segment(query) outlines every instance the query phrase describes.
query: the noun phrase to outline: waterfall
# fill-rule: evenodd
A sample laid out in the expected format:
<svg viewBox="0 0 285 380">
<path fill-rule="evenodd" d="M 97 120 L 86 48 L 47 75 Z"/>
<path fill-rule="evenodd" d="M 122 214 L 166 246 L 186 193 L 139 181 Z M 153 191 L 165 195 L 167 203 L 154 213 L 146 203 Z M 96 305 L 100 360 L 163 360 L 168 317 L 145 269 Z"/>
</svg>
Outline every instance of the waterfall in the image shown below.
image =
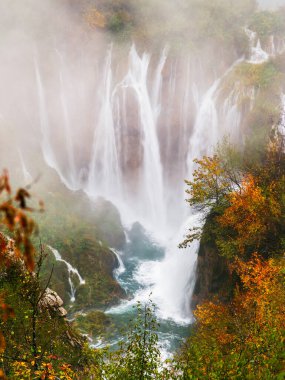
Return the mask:
<svg viewBox="0 0 285 380">
<path fill-rule="evenodd" d="M 56 158 L 52 145 L 51 140 L 51 134 L 49 122 L 49 115 L 43 83 L 42 80 L 37 59 L 35 57 L 35 67 L 36 81 L 38 96 L 38 105 L 40 124 L 39 122 L 42 137 L 41 144 L 42 153 L 47 165 L 56 170 L 62 182 L 68 187 L 72 188 L 64 174 L 61 170 Z"/>
<path fill-rule="evenodd" d="M 73 146 L 72 133 L 71 124 L 70 120 L 68 107 L 66 99 L 66 92 L 64 84 L 64 71 L 63 73 L 64 63 L 63 58 L 61 54 L 57 51 L 59 58 L 60 62 L 59 66 L 60 68 L 59 72 L 60 88 L 60 98 L 62 107 L 63 117 L 63 123 L 65 135 L 66 147 L 67 154 L 69 167 L 68 173 L 69 181 L 73 189 L 77 189 L 76 182 L 76 174 L 74 153 Z"/>
<path fill-rule="evenodd" d="M 84 285 L 86 281 L 82 278 L 77 269 L 73 267 L 70 263 L 63 259 L 58 251 L 50 246 L 47 247 L 51 250 L 56 260 L 57 261 L 62 262 L 66 265 L 68 272 L 68 280 L 70 288 L 70 300 L 72 303 L 75 302 L 76 290 L 76 286 L 73 281 L 72 276 L 75 275 L 79 281 L 79 285 Z"/>
<path fill-rule="evenodd" d="M 165 246 L 165 258 L 161 261 L 147 261 L 138 266 L 138 273 L 146 269 L 148 276 L 143 281 L 144 292 L 137 294 L 136 299 L 144 298 L 147 292 L 152 291 L 160 316 L 179 321 L 188 321 L 191 316 L 189 304 L 195 281 L 195 267 L 199 243 L 195 242 L 185 251 L 177 249 L 178 244 L 183 241 L 188 228 L 202 225 L 202 215 L 187 211 L 187 206 L 183 200 L 184 178 L 190 179 L 194 168 L 193 159 L 210 153 L 224 133 L 230 132 L 229 125 L 233 125 L 232 135 L 237 135 L 240 117 L 233 91 L 219 108 L 218 103 L 219 88 L 223 79 L 239 60 L 219 79 L 215 81 L 202 97 L 194 80 L 195 76 L 192 72 L 195 68 L 189 57 L 182 61 L 175 59 L 168 63 L 167 49 L 163 50 L 159 56 L 154 57 L 145 52 L 140 55 L 133 44 L 129 49 L 127 65 L 120 66 L 114 58 L 115 53 L 113 47 L 109 47 L 103 64 L 101 77 L 94 69 L 96 91 L 86 93 L 86 100 L 93 108 L 93 119 L 89 121 L 88 127 L 74 124 L 71 111 L 73 103 L 67 93 L 67 74 L 66 59 L 60 54 L 60 69 L 56 76 L 58 104 L 60 105 L 59 117 L 63 123 L 62 129 L 65 155 L 55 156 L 52 144 L 55 128 L 50 124 L 47 96 L 37 63 L 36 74 L 42 137 L 42 150 L 47 163 L 56 169 L 66 185 L 72 189 L 80 188 L 93 198 L 100 195 L 114 202 L 118 208 L 125 223 L 138 221 Z M 80 181 L 81 173 L 78 168 L 86 167 L 86 181 Z M 86 131 L 88 137 L 79 144 L 74 140 L 75 136 L 83 136 Z M 71 296 L 74 300 L 75 289 L 70 278 Z M 123 267 L 123 261 L 115 274 L 118 278 Z M 77 155 L 84 158 L 84 162 L 74 162 Z M 75 88 L 74 84 L 68 84 L 69 89 Z M 84 83 L 83 88 L 88 88 L 89 83 Z M 83 149 L 89 153 L 82 156 Z M 191 108 L 196 116 L 191 115 Z"/>
<path fill-rule="evenodd" d="M 177 249 L 178 244 L 183 241 L 189 230 L 195 227 L 200 228 L 203 226 L 204 214 L 191 209 L 190 214 L 180 228 L 177 233 L 167 246 L 165 260 L 160 264 L 159 273 L 157 277 L 153 292 L 158 302 L 160 310 L 165 317 L 177 319 L 177 316 L 184 318 L 191 316 L 190 301 L 194 289 L 195 279 L 195 270 L 198 250 L 200 245 L 198 241 L 193 241 L 185 251 Z M 217 106 L 218 90 L 223 80 L 228 74 L 241 60 L 237 60 L 220 79 L 215 80 L 203 97 L 197 113 L 195 124 L 188 145 L 187 168 L 187 179 L 191 179 L 195 166 L 193 160 L 212 153 L 214 148 L 225 132 L 221 126 Z M 226 99 L 223 108 L 224 111 L 223 116 L 226 121 L 225 129 L 228 133 L 233 125 L 236 130 L 240 120 L 240 114 L 237 108 L 233 106 L 229 99 Z"/>
<path fill-rule="evenodd" d="M 268 61 L 268 60 L 270 56 L 267 52 L 262 49 L 260 40 L 257 36 L 257 33 L 247 28 L 245 28 L 245 32 L 248 37 L 249 41 L 250 52 L 250 56 L 248 60 L 249 63 L 256 64 L 261 64 Z M 275 51 L 275 46 L 274 48 L 272 44 L 271 49 L 273 51 Z M 270 41 L 274 43 L 274 39 Z"/>
<path fill-rule="evenodd" d="M 285 95 L 283 92 L 281 95 L 281 116 L 278 128 L 279 133 L 284 137 L 285 137 Z"/>
<path fill-rule="evenodd" d="M 35 67 L 36 79 L 38 94 L 38 100 L 39 104 L 38 105 L 40 121 L 40 125 L 42 136 L 42 143 L 41 143 L 43 155 L 46 162 L 49 166 L 55 168 L 59 173 L 59 170 L 55 164 L 55 159 L 53 150 L 50 141 L 50 133 L 49 128 L 48 111 L 46 105 L 46 101 L 45 96 L 44 89 L 39 69 L 37 60 L 35 58 Z"/>
<path fill-rule="evenodd" d="M 32 175 L 30 173 L 27 168 L 26 164 L 24 160 L 23 155 L 20 149 L 18 149 L 18 152 L 20 160 L 22 171 L 25 183 L 25 185 L 28 185 L 32 183 L 33 179 Z"/>
<path fill-rule="evenodd" d="M 201 227 L 202 220 L 201 215 L 192 213 L 181 226 L 173 238 L 169 242 L 166 247 L 165 258 L 161 261 L 144 262 L 140 267 L 137 275 L 143 280 L 144 284 L 148 286 L 148 291 L 144 291 L 144 296 L 141 298 L 146 298 L 151 291 L 151 296 L 158 309 L 158 316 L 163 319 L 169 319 L 179 323 L 188 323 L 192 320 L 191 313 L 190 302 L 195 282 L 195 273 L 197 254 L 199 247 L 199 241 L 195 241 L 188 247 L 184 250 L 179 249 L 178 246 L 183 240 L 185 235 L 191 227 Z"/>
<path fill-rule="evenodd" d="M 202 158 L 202 156 L 212 154 L 214 149 L 222 137 L 226 136 L 230 137 L 232 141 L 236 140 L 239 132 L 238 129 L 241 117 L 236 100 L 239 95 L 239 91 L 234 89 L 224 101 L 222 107 L 222 118 L 219 114 L 218 101 L 220 87 L 223 81 L 236 66 L 244 60 L 238 58 L 221 77 L 215 80 L 203 97 L 197 115 L 192 134 L 189 140 L 187 162 L 187 175 L 188 179 L 192 179 L 192 174 L 195 168 L 195 163 L 192 161 L 196 158 Z"/>
<path fill-rule="evenodd" d="M 122 82 L 120 86 L 124 89 L 131 89 L 134 91 L 139 109 L 139 120 L 143 151 L 143 164 L 140 176 L 140 201 L 144 208 L 140 210 L 144 218 L 146 217 L 145 212 L 147 211 L 149 217 L 153 225 L 160 225 L 162 230 L 165 224 L 164 190 L 163 185 L 163 173 L 160 154 L 160 150 L 157 132 L 157 119 L 159 115 L 161 106 L 159 102 L 162 77 L 161 73 L 166 59 L 165 52 L 163 53 L 156 72 L 153 89 L 153 97 L 149 92 L 147 84 L 149 64 L 150 64 L 150 56 L 145 53 L 140 57 L 137 52 L 134 44 L 130 50 L 129 59 L 129 70 Z"/>
<path fill-rule="evenodd" d="M 105 64 L 105 69 L 101 87 L 99 87 L 101 105 L 98 117 L 95 121 L 94 126 L 94 132 L 92 152 L 88 182 L 88 186 L 87 190 L 89 194 L 96 195 L 102 194 L 108 198 L 112 198 L 115 196 L 119 196 L 121 192 L 121 173 L 120 169 L 116 137 L 115 125 L 113 113 L 112 75 L 112 48 L 110 48 L 108 52 Z"/>
<path fill-rule="evenodd" d="M 115 255 L 118 261 L 118 266 L 114 271 L 114 275 L 118 280 L 118 278 L 121 274 L 125 272 L 126 269 L 122 259 L 121 256 L 121 252 L 118 251 L 114 249 L 112 249 L 112 251 Z"/>
</svg>

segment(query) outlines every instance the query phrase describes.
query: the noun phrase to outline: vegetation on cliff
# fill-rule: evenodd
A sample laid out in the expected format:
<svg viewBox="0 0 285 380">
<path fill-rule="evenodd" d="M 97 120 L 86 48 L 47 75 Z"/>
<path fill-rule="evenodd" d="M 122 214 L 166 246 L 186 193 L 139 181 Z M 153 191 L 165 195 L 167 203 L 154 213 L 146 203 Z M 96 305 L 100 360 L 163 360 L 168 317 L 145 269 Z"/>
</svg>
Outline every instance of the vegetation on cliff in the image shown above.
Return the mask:
<svg viewBox="0 0 285 380">
<path fill-rule="evenodd" d="M 277 128 L 273 133 L 261 161 L 253 163 L 248 154 L 235 152 L 232 147 L 220 148 L 216 155 L 197 161 L 197 167 L 192 181 L 187 182 L 188 186 L 189 202 L 193 207 L 206 208 L 210 212 L 203 232 L 204 238 L 209 239 L 216 248 L 216 254 L 223 256 L 227 266 L 230 286 L 228 290 L 229 294 L 226 302 L 221 302 L 225 295 L 217 292 L 216 297 L 198 306 L 195 313 L 197 321 L 196 328 L 179 356 L 180 363 L 184 363 L 186 379 L 206 378 L 213 379 L 269 379 L 284 378 L 284 302 L 285 298 L 284 275 L 284 251 L 285 231 L 284 227 L 285 207 L 284 199 L 285 173 L 285 157 L 283 137 Z M 193 230 L 185 240 L 184 246 L 199 236 L 199 231 Z"/>
<path fill-rule="evenodd" d="M 113 305 L 125 296 L 124 292 L 113 277 L 113 271 L 119 265 L 114 253 L 109 247 L 120 249 L 125 245 L 125 235 L 118 211 L 111 203 L 101 199 L 94 203 L 82 192 L 73 192 L 67 189 L 54 175 L 53 171 L 48 171 L 43 178 L 33 188 L 34 193 L 41 194 L 44 201 L 47 206 L 44 213 L 34 216 L 40 231 L 40 236 L 42 244 L 56 249 L 66 261 L 76 268 L 84 280 L 84 284 L 80 285 L 78 278 L 74 278 L 76 289 L 76 302 L 70 303 L 70 289 L 68 269 L 65 263 L 56 260 L 51 250 L 46 248 L 48 254 L 42 269 L 42 282 L 46 281 L 53 266 L 54 272 L 51 282 L 51 286 L 62 298 L 65 304 L 73 311 L 95 308 L 104 309 L 109 305 Z M 34 244 L 38 245 L 38 239 L 33 239 Z M 49 178 L 49 183 L 45 185 L 45 178 Z"/>
<path fill-rule="evenodd" d="M 248 47 L 246 37 L 240 25 L 246 25 L 250 19 L 250 15 L 257 8 L 254 0 L 247 0 L 231 3 L 225 0 L 219 1 L 200 0 L 182 1 L 178 4 L 158 0 L 154 1 L 139 0 L 135 2 L 128 0 L 102 0 L 94 2 L 83 2 L 81 6 L 85 19 L 92 28 L 109 31 L 113 37 L 125 41 L 134 40 L 142 45 L 152 45 L 156 46 L 169 45 L 175 50 L 184 48 L 197 49 L 210 44 L 222 50 L 226 53 L 226 49 L 236 48 L 239 56 Z"/>
</svg>

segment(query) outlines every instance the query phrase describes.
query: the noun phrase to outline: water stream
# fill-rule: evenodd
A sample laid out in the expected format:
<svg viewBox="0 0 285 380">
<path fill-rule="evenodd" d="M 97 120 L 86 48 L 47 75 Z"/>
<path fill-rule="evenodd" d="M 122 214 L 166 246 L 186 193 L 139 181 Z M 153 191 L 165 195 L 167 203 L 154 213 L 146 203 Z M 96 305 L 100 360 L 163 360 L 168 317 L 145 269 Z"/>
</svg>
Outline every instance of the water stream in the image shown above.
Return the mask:
<svg viewBox="0 0 285 380">
<path fill-rule="evenodd" d="M 86 281 L 82 278 L 77 269 L 73 267 L 70 263 L 63 259 L 58 251 L 50 246 L 47 247 L 51 250 L 57 262 L 62 262 L 66 265 L 68 273 L 68 280 L 70 287 L 70 302 L 74 303 L 76 299 L 76 284 L 74 281 L 74 276 L 77 277 L 77 284 L 79 280 L 79 285 L 84 285 Z"/>
</svg>

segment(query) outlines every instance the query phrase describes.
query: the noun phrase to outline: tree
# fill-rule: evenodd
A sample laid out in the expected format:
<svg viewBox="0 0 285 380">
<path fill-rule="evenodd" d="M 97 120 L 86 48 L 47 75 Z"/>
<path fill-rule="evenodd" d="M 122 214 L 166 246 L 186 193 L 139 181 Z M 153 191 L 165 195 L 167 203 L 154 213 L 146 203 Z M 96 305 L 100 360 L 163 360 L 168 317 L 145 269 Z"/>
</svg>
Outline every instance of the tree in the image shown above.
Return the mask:
<svg viewBox="0 0 285 380">
<path fill-rule="evenodd" d="M 31 235 L 36 231 L 36 226 L 31 218 L 30 219 L 25 211 L 32 211 L 27 206 L 26 199 L 31 197 L 27 189 L 20 188 L 14 195 L 12 192 L 9 180 L 8 172 L 4 171 L 0 178 L 0 195 L 4 198 L 0 204 L 0 226 L 5 228 L 11 233 L 15 240 L 15 254 L 20 258 L 22 258 L 28 270 L 31 271 L 34 269 L 34 248 L 31 242 Z M 10 253 L 11 245 L 11 241 L 5 237 L 1 232 L 0 234 L 0 263 L 5 263 Z M 2 293 L 1 298 L 2 320 L 5 321 L 10 317 L 14 317 L 14 310 L 4 302 L 4 298 Z M 2 332 L 0 332 L 0 352 L 3 353 L 6 345 Z M 4 378 L 4 374 L 2 370 L 0 372 L 0 377 Z M 44 206 L 40 203 L 40 210 Z"/>
<path fill-rule="evenodd" d="M 212 207 L 216 208 L 220 206 L 224 200 L 224 196 L 233 189 L 233 183 L 231 179 L 228 175 L 218 154 L 211 157 L 205 155 L 201 160 L 195 159 L 194 161 L 197 167 L 193 174 L 193 180 L 191 181 L 186 180 L 185 183 L 190 187 L 185 191 L 189 196 L 187 202 L 192 206 L 194 206 L 199 209 L 209 211 Z"/>
<path fill-rule="evenodd" d="M 26 379 L 51 379 L 60 378 L 68 380 L 79 378 L 79 373 L 83 371 L 80 362 L 84 363 L 88 359 L 84 345 L 84 340 L 77 332 L 72 329 L 68 323 L 57 311 L 47 307 L 45 303 L 49 284 L 52 272 L 44 287 L 40 280 L 41 268 L 45 255 L 41 246 L 40 254 L 36 254 L 36 250 L 32 242 L 32 237 L 37 231 L 37 226 L 27 214 L 32 211 L 43 211 L 43 205 L 40 201 L 39 208 L 32 208 L 27 205 L 27 200 L 30 196 L 28 188 L 20 189 L 13 195 L 6 170 L 0 178 L 0 193 L 1 197 L 0 208 L 0 226 L 3 232 L 0 232 L 0 285 L 1 293 L 0 350 L 0 358 L 2 369 L 0 373 L 0 379 L 8 378 L 21 380 Z M 76 367 L 77 374 L 73 371 Z M 93 367 L 97 363 L 93 361 Z"/>
<path fill-rule="evenodd" d="M 143 305 L 139 302 L 137 304 L 137 318 L 131 323 L 124 340 L 120 344 L 120 349 L 110 354 L 110 362 L 106 365 L 104 377 L 109 380 L 150 380 L 155 378 L 160 379 L 159 369 L 161 364 L 160 357 L 160 352 L 158 344 L 158 336 L 156 332 L 157 326 L 157 322 L 154 313 L 154 304 L 149 300 L 149 304 Z"/>
<path fill-rule="evenodd" d="M 284 312 L 285 298 L 284 263 L 271 260 L 265 261 L 256 254 L 247 264 L 237 258 L 231 269 L 236 271 L 240 279 L 240 285 L 236 289 L 235 295 L 229 304 L 223 304 L 218 301 L 207 302 L 199 306 L 196 311 L 197 325 L 192 337 L 189 338 L 178 359 L 180 363 L 181 379 L 195 379 L 199 378 L 216 379 L 284 379 L 284 368 L 285 364 L 284 351 Z"/>
</svg>

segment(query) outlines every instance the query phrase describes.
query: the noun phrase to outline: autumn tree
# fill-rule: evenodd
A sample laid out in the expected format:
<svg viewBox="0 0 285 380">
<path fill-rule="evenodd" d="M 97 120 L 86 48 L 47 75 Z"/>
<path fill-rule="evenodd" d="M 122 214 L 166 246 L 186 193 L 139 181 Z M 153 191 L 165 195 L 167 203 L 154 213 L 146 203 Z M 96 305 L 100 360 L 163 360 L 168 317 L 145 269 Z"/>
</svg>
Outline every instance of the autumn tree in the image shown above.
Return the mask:
<svg viewBox="0 0 285 380">
<path fill-rule="evenodd" d="M 284 313 L 285 289 L 284 285 L 285 213 L 285 162 L 284 137 L 274 131 L 260 162 L 254 162 L 241 155 L 238 166 L 232 165 L 226 156 L 218 153 L 212 157 L 206 157 L 196 162 L 198 166 L 191 181 L 187 182 L 190 205 L 207 211 L 203 235 L 209 233 L 211 243 L 219 255 L 225 256 L 225 264 L 229 270 L 233 295 L 223 303 L 219 293 L 216 298 L 197 307 L 195 314 L 197 321 L 193 334 L 182 351 L 177 364 L 177 378 L 186 379 L 206 378 L 211 379 L 284 379 Z M 184 243 L 189 241 L 189 236 Z"/>
<path fill-rule="evenodd" d="M 236 166 L 231 159 L 235 154 L 232 147 L 220 149 L 213 157 L 205 157 L 201 160 L 196 160 L 197 168 L 194 173 L 192 181 L 186 181 L 188 188 L 185 192 L 190 196 L 187 200 L 191 206 L 206 211 L 205 216 L 207 221 L 204 228 L 203 233 L 211 232 L 211 237 L 219 249 L 219 253 L 231 259 L 237 255 L 249 258 L 256 250 L 266 257 L 281 253 L 285 247 L 285 230 L 284 226 L 285 204 L 284 194 L 285 190 L 285 159 L 283 137 L 275 133 L 269 144 L 261 162 L 253 165 L 245 159 L 234 159 L 239 162 Z M 197 233 L 194 228 L 180 246 L 184 247 L 195 238 L 200 238 L 201 234 Z M 229 152 L 228 158 L 225 152 Z"/>
<path fill-rule="evenodd" d="M 197 168 L 193 171 L 193 177 L 192 181 L 185 180 L 185 182 L 188 186 L 186 192 L 189 197 L 187 201 L 191 206 L 195 206 L 197 209 L 202 210 L 206 209 L 208 211 L 212 208 L 217 208 L 224 202 L 224 198 L 233 188 L 233 183 L 231 179 L 228 175 L 219 156 L 216 153 L 213 157 L 205 156 L 201 160 L 195 159 L 194 162 Z"/>
<path fill-rule="evenodd" d="M 8 174 L 6 170 L 0 178 L 0 194 L 1 198 L 0 207 L 0 256 L 0 356 L 1 365 L 0 380 L 8 378 L 17 380 L 30 379 L 53 379 L 60 378 L 68 380 L 79 378 L 83 365 L 91 363 L 84 347 L 84 339 L 75 331 L 71 327 L 65 319 L 54 310 L 46 307 L 44 302 L 49 281 L 42 285 L 40 279 L 40 272 L 44 257 L 43 250 L 38 254 L 32 242 L 33 235 L 37 232 L 37 227 L 29 213 L 43 210 L 43 205 L 40 201 L 39 206 L 31 207 L 27 204 L 30 197 L 29 187 L 20 189 L 14 194 L 11 189 Z M 95 369 L 97 362 L 92 358 L 92 364 Z M 77 373 L 73 372 L 76 367 Z"/>
<path fill-rule="evenodd" d="M 284 379 L 285 362 L 284 357 L 284 330 L 285 326 L 284 317 L 285 294 L 284 269 L 284 262 L 277 262 L 272 259 L 265 261 L 256 255 L 246 263 L 237 259 L 231 269 L 237 271 L 240 278 L 240 284 L 236 289 L 234 297 L 228 305 L 215 300 L 199 305 L 195 313 L 197 324 L 196 329 L 184 347 L 179 358 L 181 375 L 176 378 L 185 379 L 196 379 L 200 378 L 215 379 Z"/>
</svg>

